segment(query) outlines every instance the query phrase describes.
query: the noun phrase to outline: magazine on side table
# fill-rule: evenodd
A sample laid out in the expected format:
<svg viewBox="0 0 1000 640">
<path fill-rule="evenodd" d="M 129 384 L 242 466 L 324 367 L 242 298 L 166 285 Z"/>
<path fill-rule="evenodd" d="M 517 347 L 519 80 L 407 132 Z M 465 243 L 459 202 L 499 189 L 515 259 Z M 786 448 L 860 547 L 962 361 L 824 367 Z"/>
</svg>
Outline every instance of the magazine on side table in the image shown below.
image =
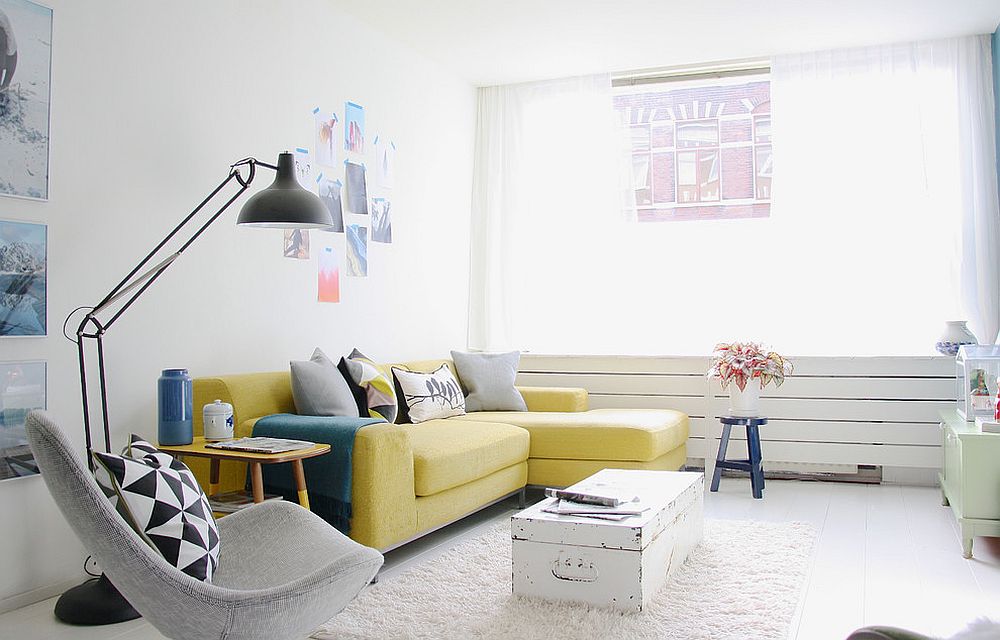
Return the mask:
<svg viewBox="0 0 1000 640">
<path fill-rule="evenodd" d="M 232 440 L 206 443 L 205 448 L 267 454 L 302 450 L 314 447 L 316 443 L 312 442 L 297 440 L 266 437 L 247 437 Z"/>
</svg>

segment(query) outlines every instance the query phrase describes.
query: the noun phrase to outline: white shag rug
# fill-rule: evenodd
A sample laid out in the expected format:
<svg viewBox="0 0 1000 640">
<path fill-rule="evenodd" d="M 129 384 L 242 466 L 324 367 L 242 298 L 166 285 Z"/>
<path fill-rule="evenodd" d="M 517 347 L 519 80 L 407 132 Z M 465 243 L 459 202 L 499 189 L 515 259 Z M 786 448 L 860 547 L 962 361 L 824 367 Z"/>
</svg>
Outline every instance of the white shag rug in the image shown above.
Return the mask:
<svg viewBox="0 0 1000 640">
<path fill-rule="evenodd" d="M 706 520 L 704 539 L 642 613 L 626 614 L 569 603 L 548 601 L 511 595 L 511 547 L 509 523 L 504 523 L 395 578 L 384 580 L 365 590 L 344 611 L 311 636 L 319 640 L 519 639 L 526 640 L 601 639 L 605 638 L 665 640 L 785 640 L 802 591 L 816 532 L 809 524 Z"/>
</svg>

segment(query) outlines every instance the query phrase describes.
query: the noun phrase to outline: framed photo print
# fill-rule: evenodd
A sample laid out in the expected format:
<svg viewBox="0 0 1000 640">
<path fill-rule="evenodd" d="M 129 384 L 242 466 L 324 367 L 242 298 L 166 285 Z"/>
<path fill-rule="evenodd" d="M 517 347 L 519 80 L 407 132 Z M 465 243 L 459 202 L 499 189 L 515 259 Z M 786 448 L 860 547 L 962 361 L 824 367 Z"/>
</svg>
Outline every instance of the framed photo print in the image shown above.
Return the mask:
<svg viewBox="0 0 1000 640">
<path fill-rule="evenodd" d="M 0 338 L 6 337 L 45 336 L 47 332 L 47 228 L 45 224 L 0 220 Z"/>
<path fill-rule="evenodd" d="M 0 481 L 39 474 L 39 470 L 27 441 L 25 430 L 25 418 L 32 409 L 46 409 L 46 361 L 0 361 Z"/>
<path fill-rule="evenodd" d="M 30 0 L 0 0 L 0 195 L 43 200 L 48 200 L 49 183 L 50 84 L 53 10 Z"/>
</svg>

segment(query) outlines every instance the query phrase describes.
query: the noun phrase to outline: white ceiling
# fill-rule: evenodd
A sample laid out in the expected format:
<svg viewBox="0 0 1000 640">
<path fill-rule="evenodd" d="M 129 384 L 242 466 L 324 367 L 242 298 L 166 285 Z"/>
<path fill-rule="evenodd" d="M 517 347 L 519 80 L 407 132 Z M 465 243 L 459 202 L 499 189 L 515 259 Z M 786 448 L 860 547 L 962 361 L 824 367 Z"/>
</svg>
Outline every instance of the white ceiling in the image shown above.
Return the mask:
<svg viewBox="0 0 1000 640">
<path fill-rule="evenodd" d="M 774 54 L 994 32 L 1000 20 L 1000 0 L 483 0 L 331 0 L 348 12 L 481 86 L 609 71 L 613 72 L 766 56 Z"/>
</svg>

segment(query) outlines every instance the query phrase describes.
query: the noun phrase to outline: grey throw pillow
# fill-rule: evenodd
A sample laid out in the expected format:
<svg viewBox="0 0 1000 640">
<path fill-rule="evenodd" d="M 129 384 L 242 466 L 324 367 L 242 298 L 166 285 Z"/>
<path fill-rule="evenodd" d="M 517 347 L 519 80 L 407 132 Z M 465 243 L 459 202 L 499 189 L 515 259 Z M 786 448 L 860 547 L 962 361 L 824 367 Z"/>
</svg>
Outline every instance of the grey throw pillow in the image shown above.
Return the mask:
<svg viewBox="0 0 1000 640">
<path fill-rule="evenodd" d="M 527 407 L 521 395 L 514 386 L 520 355 L 518 351 L 503 353 L 467 353 L 452 351 L 451 355 L 462 385 L 466 391 L 466 411 L 526 411 Z"/>
<path fill-rule="evenodd" d="M 292 394 L 297 413 L 301 415 L 359 417 L 358 406 L 347 382 L 338 367 L 317 347 L 309 361 L 290 361 Z"/>
</svg>

